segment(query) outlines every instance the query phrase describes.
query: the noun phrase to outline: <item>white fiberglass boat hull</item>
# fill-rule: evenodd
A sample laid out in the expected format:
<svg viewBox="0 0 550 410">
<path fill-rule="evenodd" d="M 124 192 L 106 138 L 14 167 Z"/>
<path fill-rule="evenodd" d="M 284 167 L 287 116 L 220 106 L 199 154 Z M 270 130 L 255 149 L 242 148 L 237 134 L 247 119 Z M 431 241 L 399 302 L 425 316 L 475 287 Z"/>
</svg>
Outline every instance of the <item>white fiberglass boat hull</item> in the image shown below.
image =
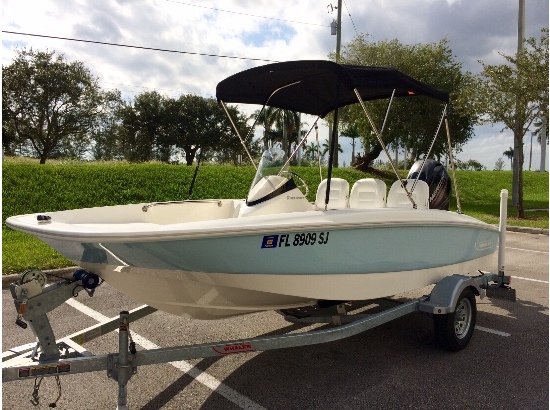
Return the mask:
<svg viewBox="0 0 550 410">
<path fill-rule="evenodd" d="M 243 201 L 229 200 L 188 202 L 151 207 L 144 213 L 144 204 L 85 209 L 48 213 L 49 222 L 37 222 L 37 214 L 12 217 L 6 221 L 8 226 L 36 236 L 82 267 L 97 274 L 112 286 L 146 304 L 177 315 L 206 319 L 218 318 L 266 310 L 275 310 L 312 304 L 317 300 L 359 300 L 388 296 L 420 288 L 437 282 L 446 276 L 490 269 L 498 241 L 498 229 L 467 216 L 438 210 L 390 209 L 311 211 L 241 217 L 236 216 Z"/>
</svg>

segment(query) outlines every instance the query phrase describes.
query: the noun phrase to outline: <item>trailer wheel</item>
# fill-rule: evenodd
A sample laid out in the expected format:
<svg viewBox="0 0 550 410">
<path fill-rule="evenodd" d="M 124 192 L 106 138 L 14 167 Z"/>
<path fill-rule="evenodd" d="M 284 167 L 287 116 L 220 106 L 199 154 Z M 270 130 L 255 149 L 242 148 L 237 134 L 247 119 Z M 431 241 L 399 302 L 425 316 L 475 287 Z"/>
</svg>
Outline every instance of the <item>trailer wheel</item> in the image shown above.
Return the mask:
<svg viewBox="0 0 550 410">
<path fill-rule="evenodd" d="M 454 312 L 443 315 L 434 315 L 434 330 L 436 341 L 441 347 L 451 351 L 458 351 L 466 347 L 472 337 L 475 326 L 477 313 L 475 296 L 473 292 L 470 288 L 465 288 L 460 295 Z"/>
</svg>

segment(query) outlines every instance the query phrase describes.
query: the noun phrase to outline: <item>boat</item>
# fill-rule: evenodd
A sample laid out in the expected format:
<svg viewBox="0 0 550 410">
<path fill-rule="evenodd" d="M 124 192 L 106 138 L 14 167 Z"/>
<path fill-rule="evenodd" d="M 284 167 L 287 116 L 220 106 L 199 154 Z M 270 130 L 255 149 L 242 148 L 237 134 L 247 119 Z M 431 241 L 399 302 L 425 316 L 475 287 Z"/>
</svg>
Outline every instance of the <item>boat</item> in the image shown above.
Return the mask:
<svg viewBox="0 0 550 410">
<path fill-rule="evenodd" d="M 113 287 L 143 303 L 172 314 L 199 319 L 217 319 L 268 310 L 285 310 L 329 302 L 363 300 L 391 296 L 437 283 L 447 276 L 490 269 L 499 240 L 499 229 L 465 214 L 432 207 L 436 193 L 440 196 L 443 179 L 437 181 L 437 193 L 422 177 L 429 160 L 422 160 L 415 173 L 406 179 L 399 178 L 390 188 L 382 180 L 371 178 L 360 179 L 350 188 L 348 181 L 332 176 L 332 162 L 335 146 L 331 144 L 327 177 L 320 182 L 313 203 L 307 199 L 307 183 L 290 169 L 290 162 L 320 119 L 332 113 L 336 124 L 340 107 L 360 103 L 383 147 L 382 129 L 377 131 L 363 101 L 400 98 L 431 98 L 441 102 L 445 114 L 449 95 L 391 68 L 346 65 L 322 60 L 305 60 L 269 64 L 240 72 L 220 82 L 216 91 L 219 104 L 228 114 L 227 103 L 260 104 L 315 115 L 317 119 L 289 158 L 277 145 L 266 150 L 257 165 L 247 149 L 244 138 L 235 130 L 257 171 L 246 198 L 190 200 L 122 205 L 13 216 L 5 220 L 8 227 L 33 235 L 49 245 L 87 272 L 93 273 Z"/>
</svg>

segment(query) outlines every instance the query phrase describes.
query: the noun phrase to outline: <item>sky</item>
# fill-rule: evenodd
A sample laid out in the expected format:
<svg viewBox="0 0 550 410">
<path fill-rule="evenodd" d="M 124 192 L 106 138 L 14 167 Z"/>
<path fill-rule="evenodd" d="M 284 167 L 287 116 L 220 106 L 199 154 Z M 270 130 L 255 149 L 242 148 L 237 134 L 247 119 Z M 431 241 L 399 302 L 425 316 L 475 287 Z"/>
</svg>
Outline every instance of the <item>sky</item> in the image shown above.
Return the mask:
<svg viewBox="0 0 550 410">
<path fill-rule="evenodd" d="M 9 65 L 12 61 L 18 48 L 54 51 L 65 56 L 69 61 L 79 60 L 88 67 L 103 89 L 119 89 L 127 99 L 146 91 L 156 91 L 163 95 L 174 97 L 190 93 L 214 98 L 217 83 L 234 73 L 271 62 L 305 59 L 325 59 L 336 49 L 336 36 L 331 35 L 330 24 L 337 16 L 337 0 L 301 0 L 293 2 L 266 0 L 183 1 L 165 0 L 2 0 L 2 65 Z M 488 64 L 500 64 L 506 62 L 500 53 L 512 55 L 517 51 L 518 16 L 519 0 L 344 0 L 342 10 L 342 45 L 349 43 L 359 34 L 368 34 L 371 41 L 398 39 L 403 44 L 432 43 L 447 38 L 457 61 L 463 64 L 464 69 L 478 74 L 482 69 L 479 59 Z M 513 146 L 513 134 L 501 125 L 476 127 L 475 135 L 458 156 L 462 160 L 475 159 L 491 170 L 500 157 L 505 161 L 505 169 L 510 169 L 510 162 L 502 153 Z M 540 30 L 549 25 L 548 0 L 525 0 L 525 37 L 540 37 Z M 351 160 L 351 139 L 344 138 L 339 141 L 345 152 L 339 156 L 341 166 Z M 532 169 L 540 169 L 541 146 L 534 141 L 532 149 Z M 525 169 L 529 169 L 530 137 L 530 132 L 525 138 Z M 140 47 L 134 48 L 113 46 L 66 40 L 67 38 Z M 320 139 L 328 138 L 328 129 L 320 126 Z M 58 39 L 8 33 L 6 31 L 44 36 L 66 38 Z M 147 50 L 143 48 L 161 49 L 170 51 Z M 252 108 L 241 106 L 242 111 Z"/>
</svg>

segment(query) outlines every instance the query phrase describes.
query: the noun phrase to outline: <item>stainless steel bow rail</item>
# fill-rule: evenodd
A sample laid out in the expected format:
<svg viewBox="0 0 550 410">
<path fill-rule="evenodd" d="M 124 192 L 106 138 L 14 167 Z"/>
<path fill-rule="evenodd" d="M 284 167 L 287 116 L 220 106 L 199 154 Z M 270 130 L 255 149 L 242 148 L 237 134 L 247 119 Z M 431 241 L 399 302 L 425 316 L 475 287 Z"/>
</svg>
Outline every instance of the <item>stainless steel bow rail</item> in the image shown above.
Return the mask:
<svg viewBox="0 0 550 410">
<path fill-rule="evenodd" d="M 392 306 L 372 314 L 367 310 L 358 314 L 347 314 L 346 308 L 350 303 L 338 301 L 318 301 L 317 306 L 281 311 L 287 321 L 298 323 L 329 323 L 336 326 L 307 332 L 253 338 L 137 351 L 129 329 L 130 323 L 154 312 L 155 308 L 143 306 L 132 311 L 122 311 L 119 316 L 93 326 L 59 340 L 55 338 L 47 313 L 84 290 L 91 297 L 102 282 L 96 274 L 81 269 L 74 272 L 72 280 L 63 280 L 46 287 L 46 275 L 38 270 L 31 270 L 22 274 L 18 282 L 9 285 L 16 309 L 16 324 L 23 328 L 30 327 L 36 338 L 36 342 L 11 349 L 2 355 L 2 382 L 30 379 L 36 379 L 31 402 L 39 405 L 39 388 L 43 377 L 56 377 L 59 392 L 56 402 L 49 405 L 54 408 L 61 395 L 60 376 L 98 371 L 107 371 L 107 376 L 118 383 L 118 409 L 128 409 L 127 398 L 127 385 L 139 366 L 172 362 L 181 360 L 319 344 L 350 337 L 413 312 L 424 312 L 434 317 L 434 332 L 437 342 L 446 349 L 456 351 L 466 347 L 473 333 L 476 319 L 476 296 L 482 298 L 486 296 L 516 301 L 516 291 L 509 286 L 511 277 L 504 275 L 504 261 L 507 191 L 502 189 L 501 198 L 500 231 L 498 261 L 498 273 L 481 273 L 477 276 L 456 275 L 448 276 L 436 284 L 429 295 L 403 303 L 393 302 Z M 119 333 L 118 352 L 105 355 L 94 355 L 83 347 L 84 343 L 117 329 Z"/>
</svg>

